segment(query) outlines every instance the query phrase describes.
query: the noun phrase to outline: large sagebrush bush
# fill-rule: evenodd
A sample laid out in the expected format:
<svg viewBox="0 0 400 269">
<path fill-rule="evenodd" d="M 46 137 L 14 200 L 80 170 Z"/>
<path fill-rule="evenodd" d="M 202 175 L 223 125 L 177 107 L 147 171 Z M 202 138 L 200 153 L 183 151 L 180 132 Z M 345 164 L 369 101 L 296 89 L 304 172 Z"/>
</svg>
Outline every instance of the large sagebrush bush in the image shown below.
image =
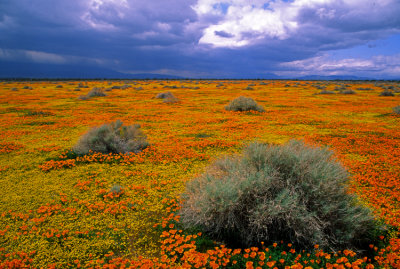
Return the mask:
<svg viewBox="0 0 400 269">
<path fill-rule="evenodd" d="M 126 153 L 130 152 L 137 153 L 146 148 L 149 144 L 146 139 L 146 135 L 142 131 L 139 124 L 136 124 L 124 127 L 122 121 L 118 120 L 109 124 L 104 124 L 98 127 L 91 128 L 87 133 L 82 136 L 72 150 L 79 155 L 84 155 L 91 152 L 110 153 Z"/>
<path fill-rule="evenodd" d="M 269 145 L 257 143 L 250 144 L 241 155 L 233 155 L 217 160 L 201 175 L 187 183 L 186 190 L 182 197 L 181 220 L 185 226 L 199 228 L 214 239 L 222 241 L 233 246 L 246 247 L 257 244 L 262 241 L 268 243 L 283 240 L 304 248 L 312 248 L 314 244 L 318 244 L 324 248 L 334 250 L 344 247 L 360 251 L 378 227 L 370 210 L 359 203 L 356 196 L 348 193 L 349 174 L 343 166 L 333 157 L 333 153 L 329 149 L 310 146 L 301 141 L 291 141 L 283 145 Z"/>
<path fill-rule="evenodd" d="M 265 112 L 265 109 L 260 105 L 253 99 L 249 97 L 241 96 L 232 100 L 225 108 L 226 110 L 231 111 L 252 111 Z"/>
</svg>

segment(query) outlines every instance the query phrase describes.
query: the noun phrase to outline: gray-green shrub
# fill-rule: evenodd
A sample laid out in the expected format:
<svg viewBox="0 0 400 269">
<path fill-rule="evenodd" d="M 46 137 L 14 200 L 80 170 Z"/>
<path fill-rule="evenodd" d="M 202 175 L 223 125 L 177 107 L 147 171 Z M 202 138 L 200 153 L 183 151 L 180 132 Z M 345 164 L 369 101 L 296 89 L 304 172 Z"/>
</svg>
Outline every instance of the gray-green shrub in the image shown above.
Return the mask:
<svg viewBox="0 0 400 269">
<path fill-rule="evenodd" d="M 149 144 L 146 139 L 146 135 L 142 131 L 139 124 L 136 124 L 124 127 L 122 121 L 118 120 L 108 124 L 104 124 L 98 127 L 94 127 L 81 137 L 76 145 L 72 149 L 76 154 L 81 155 L 89 154 L 90 152 L 111 153 L 126 153 L 130 152 L 137 153 L 146 148 Z"/>
<path fill-rule="evenodd" d="M 349 173 L 333 156 L 333 152 L 327 149 L 306 145 L 301 141 L 292 141 L 282 145 L 271 145 L 256 143 L 250 144 L 241 155 L 232 155 L 218 160 L 208 167 L 205 173 L 187 183 L 186 190 L 182 196 L 181 221 L 186 227 L 197 227 L 213 238 L 235 246 L 246 247 L 257 244 L 261 241 L 268 243 L 284 240 L 305 248 L 312 248 L 315 243 L 326 249 L 335 250 L 345 247 L 356 250 L 361 248 L 369 239 L 377 224 L 370 210 L 360 204 L 356 196 L 348 193 Z"/>
<path fill-rule="evenodd" d="M 346 89 L 346 90 L 339 92 L 342 94 L 356 94 L 356 92 L 354 90 L 350 89 Z"/>
<path fill-rule="evenodd" d="M 110 191 L 111 193 L 118 194 L 122 193 L 124 188 L 120 185 L 119 184 L 115 184 L 111 187 Z"/>
<path fill-rule="evenodd" d="M 166 92 L 158 93 L 155 97 L 155 98 L 162 99 L 173 97 L 175 96 L 169 91 Z"/>
<path fill-rule="evenodd" d="M 390 96 L 395 96 L 393 92 L 389 90 L 386 89 L 380 93 L 379 96 L 387 96 L 392 97 Z"/>
<path fill-rule="evenodd" d="M 322 90 L 317 94 L 335 94 L 335 92 L 334 91 L 324 90 L 326 89 Z"/>
<path fill-rule="evenodd" d="M 174 94 L 169 91 L 166 92 L 160 93 L 157 94 L 155 98 L 162 99 L 163 99 L 164 104 L 165 103 L 174 103 L 179 102 L 179 100 L 178 98 L 174 96 Z"/>
<path fill-rule="evenodd" d="M 106 96 L 106 95 L 103 90 L 103 89 L 96 87 L 95 87 L 90 91 L 88 92 L 87 96 L 88 98 L 97 97 L 102 97 Z"/>
<path fill-rule="evenodd" d="M 252 111 L 265 112 L 265 109 L 260 105 L 253 99 L 249 97 L 240 96 L 231 101 L 226 107 L 225 105 L 225 109 L 229 111 Z"/>
</svg>

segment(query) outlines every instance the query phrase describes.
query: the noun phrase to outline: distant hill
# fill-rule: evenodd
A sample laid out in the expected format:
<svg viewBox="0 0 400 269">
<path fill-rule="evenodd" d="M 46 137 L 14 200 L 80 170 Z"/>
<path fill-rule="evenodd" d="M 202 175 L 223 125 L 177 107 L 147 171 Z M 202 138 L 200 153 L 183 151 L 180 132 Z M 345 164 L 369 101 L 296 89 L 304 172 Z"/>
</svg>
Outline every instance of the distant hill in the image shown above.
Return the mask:
<svg viewBox="0 0 400 269">
<path fill-rule="evenodd" d="M 46 78 L 53 79 L 57 78 L 64 79 L 62 78 L 91 79 L 99 78 L 112 79 L 182 79 L 182 77 L 169 75 L 148 73 L 134 74 L 121 73 L 110 69 L 92 66 L 68 65 L 45 64 L 31 63 L 0 62 L 0 78 L 30 78 L 35 79 Z"/>
<path fill-rule="evenodd" d="M 106 68 L 96 66 L 71 64 L 69 65 L 20 62 L 21 63 L 13 62 L 0 61 L 0 79 L 5 78 L 13 78 L 18 79 L 22 78 L 41 79 L 184 79 L 185 77 L 171 75 L 151 73 L 130 74 L 116 71 Z M 252 73 L 244 72 L 243 74 L 232 76 L 234 77 L 224 77 L 224 79 L 282 79 L 317 80 L 374 80 L 374 78 L 362 77 L 347 75 L 334 75 L 330 76 L 312 75 L 297 77 L 284 77 L 271 73 Z M 210 75 L 208 79 L 223 79 Z"/>
</svg>

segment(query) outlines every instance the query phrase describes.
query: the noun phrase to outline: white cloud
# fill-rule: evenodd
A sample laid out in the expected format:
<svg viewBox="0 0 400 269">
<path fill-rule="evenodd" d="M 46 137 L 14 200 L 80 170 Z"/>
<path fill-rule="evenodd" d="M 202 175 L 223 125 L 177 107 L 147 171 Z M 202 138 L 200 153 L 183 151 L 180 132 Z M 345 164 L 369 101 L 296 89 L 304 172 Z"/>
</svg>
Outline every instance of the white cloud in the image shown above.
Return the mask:
<svg viewBox="0 0 400 269">
<path fill-rule="evenodd" d="M 371 57 L 367 59 L 357 58 L 333 59 L 327 54 L 326 54 L 304 60 L 288 62 L 280 64 L 280 67 L 285 70 L 277 72 L 277 74 L 286 76 L 299 75 L 309 75 L 313 74 L 324 75 L 333 75 L 356 74 L 365 76 L 400 77 L 400 54 L 390 55 L 379 55 Z"/>
<path fill-rule="evenodd" d="M 344 0 L 340 1 L 328 0 L 296 0 L 292 1 L 274 0 L 257 0 L 253 1 L 243 0 L 200 0 L 193 8 L 201 20 L 208 21 L 210 25 L 206 25 L 199 43 L 211 45 L 215 47 L 240 47 L 262 43 L 268 44 L 270 40 L 284 40 L 296 37 L 300 34 L 315 38 L 318 33 L 314 31 L 320 30 L 323 36 L 325 31 L 336 33 L 338 38 L 340 33 L 355 34 L 361 35 L 361 31 L 377 28 L 385 28 L 389 29 L 399 28 L 398 12 L 400 12 L 400 6 L 397 0 L 385 0 L 381 1 L 367 0 Z M 221 4 L 226 8 L 225 13 L 221 8 Z M 210 14 L 214 16 L 213 20 L 209 20 Z M 225 36 L 216 34 L 223 31 Z M 362 38 L 357 35 L 356 38 Z"/>
<path fill-rule="evenodd" d="M 297 28 L 297 24 L 294 18 L 295 12 L 292 12 L 291 7 L 283 9 L 280 8 L 274 9 L 275 4 L 280 7 L 281 3 L 270 3 L 268 10 L 263 8 L 264 1 L 257 1 L 249 3 L 249 1 L 240 1 L 236 0 L 223 2 L 226 6 L 226 13 L 222 12 L 220 7 L 218 1 L 200 0 L 198 4 L 194 8 L 200 17 L 208 15 L 209 13 L 221 16 L 220 19 L 216 24 L 209 25 L 204 31 L 204 33 L 198 43 L 210 44 L 216 47 L 240 47 L 256 43 L 257 41 L 266 37 L 270 38 L 283 39 L 287 38 L 289 32 L 293 31 Z M 223 32 L 229 34 L 226 36 L 218 35 L 218 32 Z"/>
</svg>

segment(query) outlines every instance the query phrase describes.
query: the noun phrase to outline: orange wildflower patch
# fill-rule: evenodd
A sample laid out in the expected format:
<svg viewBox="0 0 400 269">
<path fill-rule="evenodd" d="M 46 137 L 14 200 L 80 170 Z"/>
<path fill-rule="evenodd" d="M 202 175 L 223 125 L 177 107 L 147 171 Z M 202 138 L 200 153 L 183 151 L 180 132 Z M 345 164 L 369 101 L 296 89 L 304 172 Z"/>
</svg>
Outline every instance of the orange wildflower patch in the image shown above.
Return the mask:
<svg viewBox="0 0 400 269">
<path fill-rule="evenodd" d="M 159 81 L 60 81 L 0 82 L 0 182 L 0 268 L 260 268 L 400 268 L 400 243 L 396 231 L 400 226 L 400 149 L 399 116 L 392 113 L 392 108 L 399 105 L 399 94 L 383 98 L 378 95 L 389 82 L 376 82 L 254 81 L 205 80 Z M 192 234 L 182 229 L 176 211 L 186 182 L 200 173 L 209 162 L 221 155 L 238 151 L 249 142 L 256 140 L 267 143 L 281 144 L 292 138 L 304 139 L 309 143 L 329 146 L 352 174 L 350 191 L 355 193 L 393 230 L 377 243 L 371 242 L 370 255 L 366 258 L 347 249 L 335 254 L 316 248 L 308 253 L 287 242 L 273 244 L 269 242 L 245 249 L 235 249 L 216 243 L 197 231 Z M 139 123 L 151 146 L 137 154 L 93 154 L 71 157 L 67 153 L 88 129 L 118 119 L 128 125 Z M 265 112 L 226 112 L 225 107 L 230 101 L 239 96 L 251 97 L 265 108 Z M 179 98 L 179 103 L 164 103 L 153 97 L 168 90 Z M 103 88 L 108 96 L 83 100 L 77 97 L 87 94 L 93 87 Z M 335 88 L 342 85 L 357 92 L 351 95 L 341 94 Z M 318 94 L 321 86 L 336 94 Z M 367 92 L 358 88 L 371 88 Z M 253 90 L 246 90 L 250 83 Z"/>
<path fill-rule="evenodd" d="M 0 142 L 0 153 L 9 153 L 17 150 L 23 148 L 23 145 L 18 144 L 11 142 Z"/>
</svg>

